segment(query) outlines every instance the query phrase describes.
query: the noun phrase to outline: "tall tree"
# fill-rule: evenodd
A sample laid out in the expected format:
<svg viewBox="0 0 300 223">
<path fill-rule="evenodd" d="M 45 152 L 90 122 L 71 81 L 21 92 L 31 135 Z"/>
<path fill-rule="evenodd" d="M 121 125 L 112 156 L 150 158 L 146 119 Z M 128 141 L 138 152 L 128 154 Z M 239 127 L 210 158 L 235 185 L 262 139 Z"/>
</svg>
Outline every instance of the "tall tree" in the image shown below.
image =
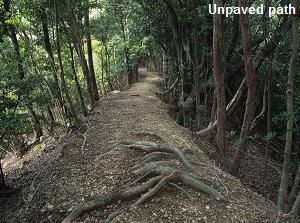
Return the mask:
<svg viewBox="0 0 300 223">
<path fill-rule="evenodd" d="M 70 114 L 72 117 L 76 126 L 79 126 L 80 122 L 80 121 L 77 115 L 71 98 L 70 93 L 65 80 L 64 68 L 62 58 L 61 52 L 61 48 L 59 32 L 59 20 L 58 9 L 57 0 L 54 0 L 55 8 L 55 23 L 56 43 L 58 60 L 60 68 L 60 74 L 61 88 L 63 93 L 64 93 L 66 100 L 66 101 L 69 105 L 69 109 L 68 109 L 71 114 Z"/>
<path fill-rule="evenodd" d="M 256 101 L 256 73 L 253 66 L 252 53 L 251 41 L 251 37 L 249 25 L 247 17 L 244 13 L 239 15 L 240 21 L 241 33 L 242 39 L 243 51 L 245 68 L 245 72 L 247 87 L 247 96 L 246 105 L 244 113 L 243 123 L 240 135 L 239 143 L 233 158 L 232 163 L 232 168 L 238 170 L 242 159 L 245 153 L 246 148 L 247 138 L 250 134 L 252 122 L 254 117 Z M 239 7 L 247 7 L 247 0 L 239 0 Z"/>
<path fill-rule="evenodd" d="M 89 0 L 86 0 L 86 10 L 84 14 L 85 26 L 86 29 L 85 34 L 86 39 L 87 43 L 88 58 L 89 70 L 89 76 L 92 92 L 93 101 L 99 101 L 100 97 L 99 96 L 97 84 L 95 76 L 95 72 L 94 68 L 93 59 L 92 45 L 90 32 L 90 28 L 89 9 Z"/>
<path fill-rule="evenodd" d="M 42 24 L 43 36 L 44 47 L 47 53 L 50 63 L 53 81 L 54 83 L 54 88 L 51 89 L 56 98 L 58 99 L 60 108 L 61 110 L 65 125 L 66 123 L 67 125 L 67 109 L 64 105 L 63 100 L 62 90 L 60 87 L 58 78 L 57 73 L 57 68 L 56 68 L 54 55 L 50 39 L 48 24 L 48 18 L 47 14 L 46 9 L 43 5 L 40 10 L 40 19 Z"/>
<path fill-rule="evenodd" d="M 2 191 L 6 189 L 6 185 L 3 171 L 2 167 L 1 156 L 0 158 L 0 191 Z"/>
<path fill-rule="evenodd" d="M 226 101 L 224 80 L 223 57 L 223 34 L 222 15 L 216 13 L 213 17 L 213 22 L 214 26 L 213 33 L 213 74 L 214 80 L 215 92 L 217 99 L 217 134 L 216 138 L 217 140 L 217 144 L 221 152 L 224 153 L 225 151 L 225 142 L 226 120 Z M 222 0 L 214 0 L 214 4 L 218 7 L 222 7 Z"/>
<path fill-rule="evenodd" d="M 13 48 L 14 50 L 15 56 L 18 66 L 17 65 L 19 77 L 22 83 L 24 82 L 25 76 L 25 70 L 23 66 L 23 62 L 21 57 L 20 48 L 16 33 L 16 29 L 14 25 L 8 24 L 9 35 L 11 39 Z M 31 102 L 27 100 L 28 96 L 26 92 L 25 94 L 25 104 L 28 111 L 32 119 L 33 124 L 34 126 L 34 130 L 36 134 L 36 138 L 40 138 L 43 134 L 39 120 L 37 115 L 32 106 Z M 6 12 L 10 17 L 10 4 L 11 4 L 10 0 L 4 0 L 4 7 Z M 25 151 L 21 151 L 22 154 Z"/>
<path fill-rule="evenodd" d="M 290 169 L 291 161 L 291 154 L 293 138 L 294 109 L 294 77 L 297 70 L 297 66 L 299 43 L 299 35 L 298 37 L 299 29 L 299 25 L 297 15 L 294 15 L 292 21 L 292 41 L 291 46 L 292 52 L 290 60 L 289 67 L 287 87 L 287 115 L 288 113 L 286 128 L 286 138 L 284 154 L 284 160 L 282 172 L 281 177 L 281 181 L 278 196 L 278 202 L 277 204 L 280 209 L 284 209 L 287 201 L 287 196 L 289 180 Z M 295 212 L 300 210 L 300 204 L 295 204 L 293 210 L 294 214 L 298 214 L 298 212 Z M 292 0 L 292 5 L 297 9 L 297 0 Z"/>
<path fill-rule="evenodd" d="M 71 57 L 71 67 L 73 75 L 75 82 L 76 87 L 78 95 L 78 96 L 82 110 L 84 116 L 87 116 L 87 110 L 84 99 L 82 92 L 82 91 L 78 78 L 75 66 L 74 55 L 74 51 L 73 53 L 74 48 L 69 44 L 70 53 Z"/>
<path fill-rule="evenodd" d="M 177 66 L 179 74 L 181 81 L 181 101 L 182 105 L 185 99 L 184 96 L 184 85 L 185 81 L 183 67 L 184 66 L 183 61 L 183 47 L 182 43 L 183 41 L 181 29 L 178 17 L 174 7 L 171 1 L 169 0 L 164 0 L 166 7 L 167 13 L 169 17 L 170 21 L 170 26 L 172 30 L 173 34 L 173 38 L 175 45 L 177 61 Z M 185 125 L 186 120 L 185 113 L 185 109 L 183 109 L 183 125 Z"/>
</svg>

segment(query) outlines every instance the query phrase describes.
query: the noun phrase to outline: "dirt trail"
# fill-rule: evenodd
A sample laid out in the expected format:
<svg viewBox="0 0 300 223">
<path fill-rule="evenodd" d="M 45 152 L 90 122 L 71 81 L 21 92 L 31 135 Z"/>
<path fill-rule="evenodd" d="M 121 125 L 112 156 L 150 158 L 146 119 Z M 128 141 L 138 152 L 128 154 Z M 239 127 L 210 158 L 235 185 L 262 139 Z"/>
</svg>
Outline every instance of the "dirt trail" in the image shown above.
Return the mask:
<svg viewBox="0 0 300 223">
<path fill-rule="evenodd" d="M 37 189 L 31 202 L 20 209 L 18 215 L 13 215 L 5 222 L 29 222 L 33 223 L 46 222 L 60 222 L 79 203 L 87 201 L 97 195 L 119 188 L 123 188 L 135 180 L 136 176 L 131 173 L 130 168 L 142 157 L 142 153 L 121 148 L 113 149 L 110 141 L 116 140 L 133 139 L 147 140 L 147 136 L 132 136 L 131 131 L 152 130 L 163 134 L 179 147 L 185 147 L 191 140 L 189 131 L 176 124 L 169 116 L 154 93 L 155 85 L 161 79 L 157 74 L 141 69 L 140 73 L 146 76 L 142 81 L 132 86 L 129 90 L 114 94 L 102 101 L 92 110 L 82 126 L 82 134 L 74 134 L 64 141 L 59 157 L 49 165 L 45 164 L 45 168 L 41 168 L 35 178 L 33 184 Z M 198 176 L 211 181 L 223 188 L 229 202 L 221 202 L 210 196 L 182 186 L 189 194 L 190 198 L 181 191 L 171 186 L 164 187 L 157 196 L 134 211 L 127 210 L 128 203 L 118 202 L 114 205 L 98 209 L 81 217 L 77 222 L 104 222 L 108 215 L 115 210 L 124 210 L 123 214 L 118 217 L 115 222 L 133 222 L 137 223 L 156 222 L 176 223 L 193 222 L 225 222 L 285 222 L 279 218 L 276 207 L 273 203 L 264 199 L 243 186 L 237 179 L 220 170 L 204 155 L 197 155 L 193 158 L 204 164 L 199 167 Z M 84 139 L 83 135 L 84 131 L 86 138 L 85 144 L 82 148 Z"/>
</svg>

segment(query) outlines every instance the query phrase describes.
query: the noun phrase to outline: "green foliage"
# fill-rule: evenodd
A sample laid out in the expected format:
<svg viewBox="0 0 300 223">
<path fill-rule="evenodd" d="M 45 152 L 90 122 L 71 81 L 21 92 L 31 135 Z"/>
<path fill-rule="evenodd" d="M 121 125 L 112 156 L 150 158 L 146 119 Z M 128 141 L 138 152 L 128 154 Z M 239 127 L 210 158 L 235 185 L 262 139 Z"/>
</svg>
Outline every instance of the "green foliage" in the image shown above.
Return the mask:
<svg viewBox="0 0 300 223">
<path fill-rule="evenodd" d="M 258 133 L 254 133 L 254 134 L 249 136 L 248 138 L 254 140 L 258 139 L 259 137 Z"/>
<path fill-rule="evenodd" d="M 265 140 L 270 141 L 274 139 L 276 137 L 277 133 L 272 131 L 270 132 L 268 132 L 266 136 L 264 138 Z"/>
<path fill-rule="evenodd" d="M 199 105 L 197 108 L 196 106 L 197 112 L 202 113 L 204 110 L 205 109 L 203 105 Z"/>
<path fill-rule="evenodd" d="M 201 100 L 201 104 L 212 106 L 207 101 L 213 99 L 214 83 L 212 75 L 212 34 L 213 30 L 212 17 L 207 15 L 207 4 L 203 1 L 170 1 L 177 17 L 177 23 L 182 38 L 181 42 L 185 42 L 186 46 L 182 46 L 184 63 L 178 64 L 173 28 L 167 6 L 164 1 L 147 0 L 113 0 L 91 1 L 88 6 L 87 1 L 73 0 L 67 1 L 57 0 L 59 17 L 58 32 L 60 39 L 65 78 L 76 112 L 80 113 L 81 107 L 77 93 L 77 89 L 71 64 L 69 46 L 75 47 L 76 43 L 83 43 L 85 51 L 87 49 L 85 35 L 87 31 L 91 32 L 97 82 L 101 87 L 101 91 L 104 95 L 109 91 L 122 86 L 126 82 L 128 73 L 136 68 L 140 63 L 152 60 L 156 58 L 161 59 L 163 54 L 168 60 L 168 75 L 176 77 L 181 70 L 184 74 L 184 83 L 182 87 L 179 83 L 172 93 L 174 97 L 173 101 L 179 104 L 184 110 L 193 109 L 200 113 L 210 110 L 203 105 L 196 106 L 194 96 L 189 96 L 194 87 L 194 69 L 196 69 L 201 89 L 199 93 Z M 11 13 L 6 13 L 1 1 L 0 3 L 0 136 L 5 135 L 7 143 L 12 137 L 21 135 L 27 132 L 33 132 L 32 118 L 27 109 L 28 105 L 32 106 L 43 127 L 47 128 L 55 123 L 50 123 L 48 109 L 53 109 L 56 124 L 64 124 L 59 100 L 61 89 L 54 79 L 53 72 L 59 77 L 60 70 L 57 58 L 57 50 L 55 32 L 55 8 L 51 1 L 31 0 L 11 1 Z M 295 77 L 294 106 L 296 111 L 292 114 L 286 114 L 286 88 L 288 68 L 290 56 L 290 36 L 287 30 L 275 30 L 282 19 L 278 16 L 267 18 L 268 34 L 267 40 L 259 41 L 262 37 L 263 24 L 260 17 L 248 17 L 253 41 L 253 55 L 257 54 L 268 44 L 273 33 L 281 35 L 277 50 L 273 50 L 267 58 L 257 64 L 256 71 L 259 84 L 270 80 L 271 90 L 272 131 L 266 134 L 264 139 L 271 140 L 277 136 L 285 133 L 287 119 L 292 115 L 297 125 L 300 118 L 300 77 L 299 71 Z M 240 33 L 233 39 L 235 26 L 239 27 L 235 17 L 230 17 L 224 20 L 224 61 L 226 73 L 243 62 Z M 75 66 L 85 103 L 89 105 L 86 78 L 83 73 L 79 61 L 79 56 L 74 49 Z M 45 48 L 42 22 L 43 8 L 46 15 L 46 20 L 55 63 L 53 67 L 49 60 L 49 53 Z M 242 68 L 225 81 L 231 93 L 226 93 L 229 99 L 237 88 L 243 74 Z M 18 63 L 7 25 L 15 27 L 22 63 Z M 90 8 L 90 30 L 86 27 L 84 15 Z M 25 78 L 21 81 L 18 73 L 20 64 L 24 68 Z M 229 139 L 237 134 L 233 129 L 225 133 Z M 270 69 L 272 74 L 269 79 L 266 71 Z M 227 55 L 231 45 L 233 47 L 231 55 Z M 255 134 L 248 138 L 255 139 L 259 136 Z M 296 127 L 293 131 L 298 135 L 299 131 Z M 190 48 L 190 55 L 185 51 Z"/>
<path fill-rule="evenodd" d="M 245 140 L 239 139 L 235 140 L 235 142 L 234 140 L 233 145 L 237 146 L 241 145 L 244 141 Z"/>
<path fill-rule="evenodd" d="M 231 131 L 226 131 L 226 136 L 227 138 L 231 138 L 236 135 L 236 131 L 234 130 L 229 130 Z"/>
<path fill-rule="evenodd" d="M 185 110 L 187 110 L 191 108 L 194 104 L 194 99 L 190 97 L 188 98 L 184 101 L 185 102 L 180 103 L 180 106 Z"/>
</svg>

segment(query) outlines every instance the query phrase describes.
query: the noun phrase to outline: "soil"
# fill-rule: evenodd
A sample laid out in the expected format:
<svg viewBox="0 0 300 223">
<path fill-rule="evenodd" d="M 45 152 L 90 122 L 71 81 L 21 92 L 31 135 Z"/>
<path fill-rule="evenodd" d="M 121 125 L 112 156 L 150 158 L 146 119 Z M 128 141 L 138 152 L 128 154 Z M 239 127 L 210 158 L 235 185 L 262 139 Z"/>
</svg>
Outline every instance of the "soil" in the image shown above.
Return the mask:
<svg viewBox="0 0 300 223">
<path fill-rule="evenodd" d="M 11 170 L 6 166 L 6 171 L 9 184 L 19 188 L 18 192 L 8 199 L 0 200 L 0 222 L 17 223 L 41 223 L 60 222 L 74 209 L 77 204 L 88 201 L 97 195 L 106 193 L 118 188 L 123 188 L 138 178 L 130 170 L 142 157 L 144 153 L 120 147 L 113 148 L 111 141 L 122 140 L 145 140 L 156 141 L 153 137 L 132 135 L 132 131 L 154 131 L 164 135 L 179 148 L 186 148 L 194 139 L 190 131 L 176 124 L 168 114 L 167 109 L 155 95 L 156 88 L 161 79 L 157 73 L 149 72 L 144 69 L 138 71 L 146 77 L 126 91 L 116 92 L 97 104 L 89 114 L 78 132 L 70 134 L 66 137 L 53 149 L 40 156 L 19 170 Z M 201 192 L 180 185 L 189 196 L 177 188 L 167 185 L 163 187 L 155 197 L 136 209 L 127 209 L 132 202 L 123 202 L 119 201 L 115 204 L 103 207 L 87 213 L 80 217 L 76 222 L 105 222 L 107 216 L 117 210 L 121 210 L 119 216 L 110 222 L 147 223 L 145 222 L 182 223 L 245 222 L 253 223 L 270 222 L 274 223 L 289 222 L 289 217 L 279 212 L 274 203 L 251 190 L 242 184 L 240 180 L 217 167 L 203 152 L 190 157 L 201 164 L 195 174 L 223 188 L 222 193 L 226 196 L 227 201 L 220 201 L 215 198 Z M 207 151 L 212 148 L 204 140 L 199 143 L 199 149 Z"/>
</svg>

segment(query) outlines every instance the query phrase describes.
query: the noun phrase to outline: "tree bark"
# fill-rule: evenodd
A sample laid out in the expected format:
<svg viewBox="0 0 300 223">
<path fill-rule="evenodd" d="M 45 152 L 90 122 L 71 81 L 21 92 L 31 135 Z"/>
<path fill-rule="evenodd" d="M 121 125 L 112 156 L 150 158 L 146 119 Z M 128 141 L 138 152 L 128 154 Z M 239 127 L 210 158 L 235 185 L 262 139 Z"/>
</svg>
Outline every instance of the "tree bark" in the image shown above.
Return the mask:
<svg viewBox="0 0 300 223">
<path fill-rule="evenodd" d="M 105 51 L 105 60 L 106 74 L 109 90 L 109 91 L 113 91 L 112 80 L 111 82 L 110 71 L 110 59 L 107 45 L 103 40 L 103 43 Z M 130 82 L 130 84 L 132 84 L 136 81 L 132 80 Z M 131 72 L 130 70 L 129 72 Z M 130 78 L 132 79 L 134 78 Z"/>
<path fill-rule="evenodd" d="M 195 100 L 196 106 L 196 112 L 197 128 L 199 128 L 201 124 L 201 114 L 200 110 L 201 106 L 200 95 L 200 83 L 199 76 L 198 61 L 196 53 L 196 50 L 195 53 L 195 62 L 193 70 L 194 82 L 195 94 L 196 102 Z M 195 40 L 195 49 L 197 48 L 196 45 L 197 44 Z M 204 57 L 203 56 L 202 59 L 202 63 L 204 59 Z"/>
<path fill-rule="evenodd" d="M 50 40 L 49 35 L 48 23 L 47 18 L 47 14 L 45 8 L 41 8 L 41 19 L 43 32 L 44 46 L 49 58 L 52 70 L 52 73 L 53 79 L 57 87 L 59 87 L 59 83 L 56 70 L 55 62 L 54 57 Z"/>
<path fill-rule="evenodd" d="M 251 38 L 249 26 L 247 17 L 244 13 L 239 15 L 240 19 L 241 33 L 242 39 L 243 49 L 245 68 L 245 72 L 247 87 L 247 97 L 242 128 L 240 134 L 239 144 L 232 161 L 232 170 L 238 171 L 242 159 L 246 149 L 247 138 L 250 134 L 252 122 L 254 117 L 255 110 L 256 90 L 256 74 L 253 65 L 252 55 Z M 239 0 L 239 7 L 247 7 L 247 0 Z"/>
<path fill-rule="evenodd" d="M 227 117 L 230 117 L 239 103 L 245 90 L 245 85 L 246 79 L 244 78 L 241 83 L 238 89 L 235 94 L 232 98 L 230 102 L 228 103 L 226 107 L 226 111 Z M 217 125 L 217 121 L 215 119 L 215 107 L 216 101 L 214 97 L 213 99 L 213 104 L 212 109 L 211 121 L 208 126 L 208 127 L 196 133 L 196 134 L 201 135 L 206 134 L 213 130 L 216 126 Z"/>
<path fill-rule="evenodd" d="M 82 112 L 85 118 L 87 115 L 87 109 L 85 104 L 84 99 L 82 92 L 82 91 L 78 78 L 77 73 L 75 67 L 74 56 L 73 49 L 70 43 L 69 46 L 71 58 L 71 66 L 76 87 L 82 111 Z"/>
<path fill-rule="evenodd" d="M 86 0 L 87 8 L 84 16 L 85 22 L 85 26 L 86 30 L 85 34 L 87 43 L 88 59 L 89 69 L 90 78 L 92 94 L 93 99 L 95 102 L 100 100 L 95 74 L 93 60 L 93 56 L 91 38 L 90 32 L 89 17 L 89 0 Z"/>
<path fill-rule="evenodd" d="M 43 131 L 42 130 L 40 121 L 37 115 L 32 106 L 33 105 L 28 105 L 26 106 L 32 119 L 32 122 L 34 126 L 33 126 L 35 133 L 35 140 L 39 140 L 39 138 L 43 135 Z"/>
<path fill-rule="evenodd" d="M 288 115 L 286 131 L 286 139 L 284 155 L 284 160 L 279 191 L 278 196 L 278 200 L 277 204 L 280 209 L 284 209 L 287 201 L 287 195 L 289 179 L 290 168 L 291 160 L 291 153 L 293 137 L 294 107 L 294 78 L 296 71 L 297 67 L 298 45 L 298 29 L 299 29 L 297 16 L 293 16 L 292 23 L 292 42 L 291 46 L 292 50 L 292 54 L 290 60 L 288 76 L 287 91 L 287 113 Z M 292 3 L 295 8 L 297 8 L 297 0 L 292 0 Z M 292 212 L 296 210 L 299 211 L 299 205 L 295 206 Z M 300 196 L 296 199 L 299 200 Z M 293 214 L 298 214 L 297 212 Z"/>
<path fill-rule="evenodd" d="M 41 8 L 41 20 L 43 32 L 43 36 L 44 46 L 48 56 L 50 63 L 52 72 L 52 76 L 54 83 L 54 89 L 51 89 L 58 100 L 59 101 L 59 105 L 61 110 L 63 119 L 65 124 L 67 124 L 67 112 L 65 107 L 64 106 L 62 92 L 59 85 L 59 81 L 57 75 L 57 71 L 53 52 L 49 35 L 48 23 L 46 10 L 45 8 Z"/>
<path fill-rule="evenodd" d="M 285 34 L 285 32 L 289 30 L 291 26 L 291 20 L 286 17 L 284 17 L 282 21 L 278 27 L 274 30 L 273 34 L 267 44 L 259 51 L 255 57 L 254 64 L 256 70 L 259 65 L 266 58 L 276 49 L 283 38 Z M 227 66 L 227 70 L 225 76 L 225 80 L 227 80 L 234 77 L 235 75 L 239 74 L 240 70 L 245 66 L 244 62 L 240 63 L 238 63 L 233 65 Z M 260 43 L 265 39 L 261 38 L 262 40 L 256 42 Z"/>
<path fill-rule="evenodd" d="M 105 85 L 104 74 L 105 74 L 104 55 L 103 49 L 101 49 L 101 54 L 100 52 L 101 60 L 101 77 L 102 89 L 103 95 L 107 95 L 106 84 Z"/>
<path fill-rule="evenodd" d="M 69 90 L 66 84 L 64 75 L 64 68 L 62 60 L 61 49 L 58 24 L 59 23 L 58 18 L 58 11 L 57 0 L 54 0 L 55 8 L 55 20 L 56 38 L 56 43 L 58 60 L 60 68 L 60 74 L 61 88 L 66 98 L 66 101 L 69 105 L 69 110 L 76 126 L 78 126 L 80 125 L 80 121 L 75 111 L 73 103 L 70 95 Z"/>
<path fill-rule="evenodd" d="M 214 28 L 213 31 L 213 73 L 215 90 L 217 101 L 217 130 L 216 141 L 219 149 L 222 154 L 226 153 L 225 152 L 225 142 L 226 120 L 226 101 L 224 80 L 223 67 L 223 36 L 222 19 L 222 15 L 218 14 L 214 14 L 213 19 Z M 214 4 L 218 7 L 222 7 L 222 0 L 214 0 Z"/>
<path fill-rule="evenodd" d="M 47 106 L 47 111 L 48 117 L 50 120 L 51 130 L 52 128 L 53 127 L 55 123 L 55 119 L 50 106 Z"/>
<path fill-rule="evenodd" d="M 123 17 L 121 14 L 120 22 L 122 30 L 123 39 L 124 43 L 124 49 L 123 47 L 124 55 L 124 61 L 126 66 L 127 76 L 127 84 L 130 85 L 134 83 L 134 79 L 132 75 L 131 69 L 131 65 L 130 60 L 129 50 L 127 46 L 127 42 L 126 27 L 127 26 L 126 21 L 124 21 Z"/>
<path fill-rule="evenodd" d="M 268 134 L 271 130 L 271 85 L 272 69 L 272 64 L 270 64 L 268 73 L 267 90 L 267 132 Z M 265 171 L 267 170 L 268 160 L 268 156 L 270 144 L 270 140 L 267 140 L 267 144 L 265 150 Z"/>
<path fill-rule="evenodd" d="M 2 167 L 1 156 L 0 158 L 0 191 L 2 191 L 6 189 L 6 185 L 3 171 Z"/>
<path fill-rule="evenodd" d="M 87 60 L 86 59 L 83 47 L 83 43 L 82 41 L 83 37 L 81 25 L 81 21 L 78 21 L 78 19 L 74 14 L 71 18 L 70 23 L 71 30 L 70 31 L 71 35 L 70 38 L 71 38 L 77 54 L 79 59 L 79 63 L 82 69 L 83 74 L 85 79 L 88 92 L 92 107 L 95 103 L 95 85 L 97 88 L 97 85 L 93 84 L 93 82 L 90 73 Z M 77 17 L 81 18 L 81 15 Z"/>
<path fill-rule="evenodd" d="M 90 73 L 86 59 L 84 53 L 82 46 L 82 45 L 81 41 L 76 40 L 75 42 L 74 40 L 75 49 L 79 59 L 79 63 L 82 69 L 82 71 L 86 81 L 87 88 L 91 102 L 91 105 L 94 105 L 95 103 L 95 99 L 93 95 L 93 89 L 92 84 L 90 78 Z"/>
<path fill-rule="evenodd" d="M 23 65 L 23 63 L 20 52 L 20 49 L 16 33 L 16 28 L 12 25 L 8 25 L 8 28 L 13 47 L 17 63 L 18 63 L 18 71 L 19 77 L 21 81 L 24 81 L 25 77 L 25 71 Z M 28 110 L 30 116 L 31 116 L 34 127 L 34 130 L 36 134 L 37 139 L 38 138 L 43 135 L 43 134 L 39 120 L 35 112 L 32 107 L 31 103 L 29 102 L 25 102 L 25 105 Z M 4 3 L 4 5 L 6 13 L 10 13 L 10 0 L 5 0 Z M 27 97 L 27 93 L 25 91 L 25 97 Z"/>
<path fill-rule="evenodd" d="M 185 100 L 184 95 L 184 87 L 185 79 L 184 81 L 183 62 L 183 54 L 182 37 L 180 29 L 178 17 L 174 8 L 170 0 L 164 0 L 165 3 L 167 7 L 167 12 L 169 16 L 170 20 L 170 25 L 173 33 L 173 37 L 175 45 L 176 51 L 177 60 L 177 64 L 179 75 L 181 79 L 181 100 L 182 104 Z M 183 126 L 185 126 L 185 121 L 186 123 L 185 117 L 185 113 L 184 109 L 182 109 L 183 117 Z"/>
<path fill-rule="evenodd" d="M 298 167 L 294 180 L 293 185 L 290 192 L 288 199 L 288 203 L 291 204 L 291 203 L 295 197 L 297 193 L 300 183 L 300 165 L 298 165 Z"/>
<path fill-rule="evenodd" d="M 296 201 L 295 201 L 291 211 L 291 214 L 294 221 L 292 222 L 298 222 L 297 219 L 299 219 L 300 207 L 300 191 L 296 199 Z"/>
</svg>

